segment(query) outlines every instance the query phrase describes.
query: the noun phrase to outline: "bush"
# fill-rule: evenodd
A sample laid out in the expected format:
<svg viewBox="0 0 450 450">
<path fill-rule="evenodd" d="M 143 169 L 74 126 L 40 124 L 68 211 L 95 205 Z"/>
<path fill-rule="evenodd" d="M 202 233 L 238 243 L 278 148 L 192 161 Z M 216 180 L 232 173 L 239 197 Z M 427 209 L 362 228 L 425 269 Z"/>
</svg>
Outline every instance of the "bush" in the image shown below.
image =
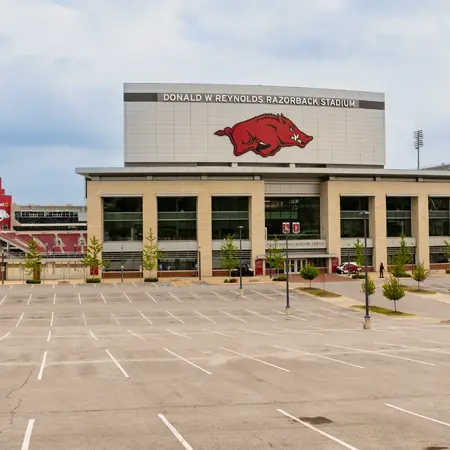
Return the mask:
<svg viewBox="0 0 450 450">
<path fill-rule="evenodd" d="M 406 293 L 404 289 L 401 285 L 397 280 L 397 278 L 391 275 L 386 283 L 382 287 L 383 292 L 383 296 L 389 300 L 394 301 L 394 309 L 397 313 L 396 302 L 404 297 Z"/>
<path fill-rule="evenodd" d="M 357 273 L 353 274 L 352 275 L 352 279 L 365 279 L 365 274 Z"/>
<path fill-rule="evenodd" d="M 41 280 L 26 280 L 26 284 L 41 284 Z"/>
<path fill-rule="evenodd" d="M 229 283 L 229 280 L 228 279 L 224 279 L 224 283 Z"/>
<path fill-rule="evenodd" d="M 160 280 L 156 277 L 152 277 L 148 278 L 144 278 L 144 282 L 157 282 Z"/>
<path fill-rule="evenodd" d="M 101 283 L 101 279 L 99 278 L 88 278 L 87 280 L 86 278 L 86 283 Z"/>
<path fill-rule="evenodd" d="M 276 281 L 286 281 L 286 279 L 287 279 L 285 275 L 282 275 L 275 277 L 271 280 Z"/>
<path fill-rule="evenodd" d="M 238 281 L 238 279 L 236 278 L 231 278 L 230 280 L 229 278 L 229 283 L 237 283 Z"/>
<path fill-rule="evenodd" d="M 450 269 L 446 269 L 445 272 L 446 274 L 450 274 Z"/>
</svg>

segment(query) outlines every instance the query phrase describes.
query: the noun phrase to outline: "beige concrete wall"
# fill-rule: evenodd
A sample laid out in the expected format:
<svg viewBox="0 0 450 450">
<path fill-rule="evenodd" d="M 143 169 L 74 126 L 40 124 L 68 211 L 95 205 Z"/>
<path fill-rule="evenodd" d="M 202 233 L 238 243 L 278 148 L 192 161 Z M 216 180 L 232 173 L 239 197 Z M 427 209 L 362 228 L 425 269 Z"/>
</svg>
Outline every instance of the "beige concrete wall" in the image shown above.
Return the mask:
<svg viewBox="0 0 450 450">
<path fill-rule="evenodd" d="M 197 212 L 198 244 L 201 250 L 201 257 L 202 275 L 207 276 L 212 276 L 212 226 L 211 197 L 215 195 L 246 195 L 252 198 L 251 207 L 251 224 L 252 256 L 254 265 L 254 259 L 257 254 L 264 254 L 265 250 L 264 199 L 264 181 L 178 181 L 89 181 L 87 191 L 88 221 L 88 236 L 96 236 L 102 239 L 102 196 L 143 195 L 143 230 L 146 235 L 150 226 L 155 234 L 157 231 L 157 195 L 169 196 L 190 195 L 198 197 Z"/>
</svg>

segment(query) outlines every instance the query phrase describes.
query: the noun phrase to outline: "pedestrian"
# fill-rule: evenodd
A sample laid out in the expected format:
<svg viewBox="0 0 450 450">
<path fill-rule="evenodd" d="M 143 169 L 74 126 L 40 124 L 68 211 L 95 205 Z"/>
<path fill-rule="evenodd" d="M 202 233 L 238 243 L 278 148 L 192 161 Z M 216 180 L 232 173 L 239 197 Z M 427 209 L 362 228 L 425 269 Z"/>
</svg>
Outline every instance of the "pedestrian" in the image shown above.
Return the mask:
<svg viewBox="0 0 450 450">
<path fill-rule="evenodd" d="M 379 270 L 380 274 L 380 278 L 384 278 L 384 267 L 383 262 L 381 262 Z"/>
</svg>

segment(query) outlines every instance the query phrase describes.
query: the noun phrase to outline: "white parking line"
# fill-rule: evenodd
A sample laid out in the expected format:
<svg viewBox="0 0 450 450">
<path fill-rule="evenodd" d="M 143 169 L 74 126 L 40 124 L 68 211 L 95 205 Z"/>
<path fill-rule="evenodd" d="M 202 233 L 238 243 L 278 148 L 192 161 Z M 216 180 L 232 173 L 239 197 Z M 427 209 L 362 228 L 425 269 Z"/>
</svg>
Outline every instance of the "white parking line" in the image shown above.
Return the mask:
<svg viewBox="0 0 450 450">
<path fill-rule="evenodd" d="M 193 450 L 193 449 L 181 435 L 170 423 L 164 416 L 163 414 L 158 414 L 158 416 L 169 429 L 178 440 L 183 446 L 186 450 Z"/>
<path fill-rule="evenodd" d="M 307 322 L 307 319 L 302 318 L 296 315 L 288 314 L 285 313 L 274 309 L 271 310 L 279 314 L 283 315 L 287 317 L 293 317 L 293 318 Z"/>
<path fill-rule="evenodd" d="M 207 320 L 215 324 L 218 323 L 208 317 L 199 312 L 195 310 L 193 310 L 194 312 Z"/>
<path fill-rule="evenodd" d="M 122 366 L 119 363 L 113 356 L 109 351 L 110 350 L 105 349 L 105 350 L 108 355 L 113 361 L 126 378 L 129 378 L 129 376 Z"/>
<path fill-rule="evenodd" d="M 238 355 L 244 357 L 261 363 L 275 368 L 286 372 L 290 372 L 290 370 L 270 363 L 259 359 L 257 358 L 252 357 L 248 355 L 237 352 L 223 347 L 218 347 L 221 349 Z"/>
<path fill-rule="evenodd" d="M 132 285 L 133 283 L 134 287 L 138 288 L 137 287 L 137 286 L 133 281 Z"/>
<path fill-rule="evenodd" d="M 103 294 L 104 293 L 100 293 L 101 297 L 103 300 L 106 305 L 107 303 L 106 299 Z"/>
<path fill-rule="evenodd" d="M 398 356 L 382 352 L 367 350 L 350 347 L 331 344 L 326 344 L 324 345 L 340 348 L 356 351 L 358 351 L 364 353 L 375 354 L 388 357 L 404 360 L 414 362 L 421 364 L 432 366 L 435 364 L 419 360 L 403 357 Z"/>
<path fill-rule="evenodd" d="M 32 294 L 30 294 L 28 301 L 26 305 L 28 306 L 30 303 L 32 298 Z"/>
<path fill-rule="evenodd" d="M 0 336 L 0 341 L 3 340 L 9 336 L 11 332 L 8 332 L 8 333 L 1 337 Z"/>
<path fill-rule="evenodd" d="M 274 298 L 267 295 L 254 290 L 251 290 L 251 292 L 253 292 L 261 296 L 269 299 L 275 301 L 275 299 Z"/>
<path fill-rule="evenodd" d="M 97 288 L 97 286 L 94 282 L 93 286 L 94 284 L 94 288 Z"/>
<path fill-rule="evenodd" d="M 132 303 L 132 301 L 128 295 L 124 292 L 123 293 L 124 295 L 129 302 Z"/>
<path fill-rule="evenodd" d="M 177 333 L 168 329 L 166 329 L 166 331 L 172 334 L 188 339 L 194 339 L 191 337 L 187 336 L 183 334 Z"/>
<path fill-rule="evenodd" d="M 48 342 L 50 342 L 52 331 L 50 330 L 48 334 L 47 341 Z"/>
<path fill-rule="evenodd" d="M 252 333 L 257 334 L 269 336 L 273 336 L 271 337 L 277 336 L 277 335 L 269 333 L 263 332 L 260 331 L 247 329 L 242 328 L 239 330 L 241 330 Z"/>
<path fill-rule="evenodd" d="M 142 340 L 147 340 L 141 336 L 140 336 L 136 334 L 130 330 L 127 330 L 129 333 L 138 338 Z"/>
<path fill-rule="evenodd" d="M 277 322 L 278 321 L 274 319 L 263 315 L 251 310 L 246 309 L 244 310 L 252 314 L 256 315 L 265 319 L 268 320 L 275 322 Z"/>
<path fill-rule="evenodd" d="M 29 450 L 29 447 L 31 439 L 33 429 L 35 421 L 35 419 L 30 419 L 28 422 L 28 424 L 25 433 L 24 439 L 22 445 L 21 450 Z"/>
<path fill-rule="evenodd" d="M 403 345 L 380 342 L 375 341 L 374 343 L 380 345 L 384 345 L 393 347 L 397 347 L 401 348 L 410 349 L 415 351 L 434 352 L 436 353 L 449 355 L 450 353 L 449 351 L 442 350 L 436 349 L 432 349 L 416 347 Z"/>
<path fill-rule="evenodd" d="M 204 369 L 188 360 L 175 353 L 170 350 L 166 348 L 164 348 L 164 350 L 170 353 L 178 358 L 195 367 L 200 370 L 209 375 L 212 375 L 212 373 Z"/>
<path fill-rule="evenodd" d="M 10 291 L 13 287 L 13 285 L 10 285 L 9 289 Z"/>
<path fill-rule="evenodd" d="M 317 313 L 313 313 L 308 311 L 302 310 L 298 308 L 293 308 L 300 312 L 306 314 L 315 316 L 323 318 L 330 320 L 334 320 L 336 319 Z"/>
<path fill-rule="evenodd" d="M 98 341 L 98 339 L 93 333 L 90 329 L 89 332 L 94 339 Z"/>
<path fill-rule="evenodd" d="M 50 327 L 52 327 L 54 322 L 54 312 L 52 312 L 51 318 Z"/>
<path fill-rule="evenodd" d="M 113 313 L 111 313 L 111 314 L 113 318 L 120 327 L 120 323 L 117 319 Z"/>
<path fill-rule="evenodd" d="M 144 293 L 155 303 L 159 303 L 147 292 Z"/>
<path fill-rule="evenodd" d="M 225 333 L 220 332 L 207 329 L 203 329 L 201 330 L 205 331 L 219 335 L 231 338 L 235 338 L 235 336 L 232 336 Z"/>
<path fill-rule="evenodd" d="M 117 287 L 116 283 L 113 283 L 114 287 L 117 288 Z"/>
<path fill-rule="evenodd" d="M 82 317 L 84 324 L 84 326 L 87 326 L 87 324 L 84 313 L 82 311 Z"/>
<path fill-rule="evenodd" d="M 177 297 L 171 292 L 170 291 L 168 292 L 169 294 L 170 295 L 178 301 L 178 302 L 183 303 L 182 300 L 181 300 Z"/>
<path fill-rule="evenodd" d="M 450 423 L 443 422 L 426 416 L 421 415 L 393 405 L 389 404 L 385 404 L 385 406 L 395 409 L 399 411 L 404 412 L 411 415 L 424 419 L 440 424 L 445 426 L 450 427 Z"/>
<path fill-rule="evenodd" d="M 168 314 L 183 324 L 185 324 L 185 322 L 177 317 L 173 314 L 170 312 L 166 310 L 165 310 Z"/>
<path fill-rule="evenodd" d="M 339 363 L 357 368 L 364 369 L 364 367 L 359 365 L 352 364 L 344 361 L 328 357 L 316 354 L 314 354 L 294 349 L 280 346 L 276 345 L 273 346 L 280 349 L 292 351 L 297 353 L 309 356 L 313 356 L 315 357 L 324 359 Z"/>
<path fill-rule="evenodd" d="M 53 305 L 57 304 L 56 303 L 56 294 L 55 292 L 53 299 Z"/>
<path fill-rule="evenodd" d="M 151 324 L 153 324 L 139 309 L 138 311 L 142 317 L 146 320 Z"/>
<path fill-rule="evenodd" d="M 78 299 L 80 306 L 82 303 L 81 299 L 81 295 L 79 292 L 78 295 Z"/>
<path fill-rule="evenodd" d="M 244 323 L 249 323 L 246 320 L 242 319 L 231 314 L 225 311 L 221 310 L 218 310 L 221 312 L 227 315 Z"/>
<path fill-rule="evenodd" d="M 7 293 L 3 298 L 0 303 L 0 307 L 1 306 L 7 297 Z"/>
<path fill-rule="evenodd" d="M 22 313 L 18 321 L 15 326 L 18 327 L 22 320 L 24 316 L 24 313 Z"/>
<path fill-rule="evenodd" d="M 37 378 L 39 381 L 42 380 L 47 357 L 47 351 L 45 351 L 43 355 L 42 361 L 39 373 Z"/>
<path fill-rule="evenodd" d="M 220 295 L 215 292 L 211 291 L 212 293 L 213 294 L 221 299 L 225 301 L 229 302 L 232 301 Z"/>
<path fill-rule="evenodd" d="M 32 290 L 34 288 L 34 284 L 32 284 L 31 287 Z"/>
<path fill-rule="evenodd" d="M 276 410 L 285 416 L 288 417 L 296 422 L 301 424 L 310 429 L 330 439 L 344 447 L 350 450 L 358 450 L 358 449 L 325 432 L 315 427 L 308 423 L 303 421 L 292 415 L 281 409 Z"/>
</svg>

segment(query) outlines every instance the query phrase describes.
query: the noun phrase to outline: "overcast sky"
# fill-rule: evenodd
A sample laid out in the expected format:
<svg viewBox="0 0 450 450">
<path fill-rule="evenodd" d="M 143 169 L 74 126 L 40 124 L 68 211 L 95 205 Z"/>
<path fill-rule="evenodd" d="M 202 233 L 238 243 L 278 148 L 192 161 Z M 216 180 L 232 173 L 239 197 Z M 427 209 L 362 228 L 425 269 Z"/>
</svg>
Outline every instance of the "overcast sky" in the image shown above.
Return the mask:
<svg viewBox="0 0 450 450">
<path fill-rule="evenodd" d="M 424 165 L 449 161 L 448 146 L 450 139 L 450 0 L 444 0 L 258 0 L 0 0 L 0 174 L 7 189 L 18 203 L 84 203 L 83 180 L 73 172 L 76 167 L 99 166 L 121 166 L 123 161 L 122 82 L 190 82 L 283 85 L 381 91 L 386 93 L 388 168 L 415 168 L 416 156 L 412 146 L 412 131 L 420 126 L 425 132 L 425 146 L 421 159 Z"/>
</svg>

